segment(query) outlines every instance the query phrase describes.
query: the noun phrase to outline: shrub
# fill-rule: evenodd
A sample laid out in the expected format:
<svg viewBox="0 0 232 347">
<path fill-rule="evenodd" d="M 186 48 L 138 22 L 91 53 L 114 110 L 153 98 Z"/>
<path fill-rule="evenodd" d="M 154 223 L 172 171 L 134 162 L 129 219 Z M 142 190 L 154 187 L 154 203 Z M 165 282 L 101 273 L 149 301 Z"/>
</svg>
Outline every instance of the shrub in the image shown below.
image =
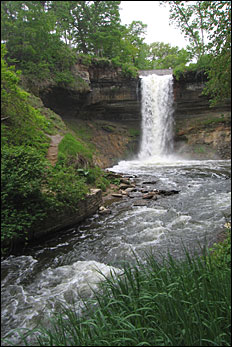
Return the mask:
<svg viewBox="0 0 232 347">
<path fill-rule="evenodd" d="M 5 240 L 6 238 L 19 237 L 29 229 L 36 220 L 39 220 L 46 215 L 47 200 L 46 196 L 42 193 L 41 188 L 47 181 L 47 175 L 49 171 L 48 164 L 44 158 L 33 148 L 20 146 L 16 147 L 11 147 L 5 146 L 2 148 L 1 173 L 1 191 L 2 213 L 2 228 L 1 239 Z"/>
<path fill-rule="evenodd" d="M 88 192 L 88 188 L 85 183 L 85 179 L 80 177 L 77 172 L 74 168 L 70 166 L 71 167 L 58 167 L 58 170 L 56 167 L 52 170 L 52 174 L 49 178 L 48 185 L 51 194 L 55 194 L 57 202 L 58 202 L 65 206 L 69 206 L 75 208 L 76 203 L 85 196 Z"/>
<path fill-rule="evenodd" d="M 123 72 L 125 76 L 130 77 L 136 77 L 138 74 L 138 69 L 133 65 L 129 63 L 125 63 L 123 64 L 122 65 L 122 72 Z"/>
</svg>

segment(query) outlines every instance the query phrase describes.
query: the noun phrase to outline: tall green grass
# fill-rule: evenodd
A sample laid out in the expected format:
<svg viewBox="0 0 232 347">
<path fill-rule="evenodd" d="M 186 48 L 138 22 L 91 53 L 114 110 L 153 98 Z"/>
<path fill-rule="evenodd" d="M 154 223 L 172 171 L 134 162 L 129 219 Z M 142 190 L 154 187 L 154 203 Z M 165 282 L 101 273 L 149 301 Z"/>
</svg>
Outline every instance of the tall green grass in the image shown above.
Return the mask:
<svg viewBox="0 0 232 347">
<path fill-rule="evenodd" d="M 182 261 L 175 260 L 170 255 L 162 264 L 157 262 L 152 254 L 147 257 L 147 261 L 145 265 L 137 261 L 136 265 L 124 265 L 124 274 L 117 277 L 113 275 L 101 283 L 99 291 L 95 293 L 95 305 L 91 302 L 86 302 L 85 313 L 81 318 L 73 310 L 65 309 L 52 318 L 52 328 L 40 328 L 37 332 L 37 343 L 41 346 L 231 346 L 230 334 L 231 300 L 231 276 L 229 257 L 221 257 L 219 264 L 211 253 L 205 250 L 203 256 L 190 257 L 186 251 L 186 259 Z"/>
</svg>

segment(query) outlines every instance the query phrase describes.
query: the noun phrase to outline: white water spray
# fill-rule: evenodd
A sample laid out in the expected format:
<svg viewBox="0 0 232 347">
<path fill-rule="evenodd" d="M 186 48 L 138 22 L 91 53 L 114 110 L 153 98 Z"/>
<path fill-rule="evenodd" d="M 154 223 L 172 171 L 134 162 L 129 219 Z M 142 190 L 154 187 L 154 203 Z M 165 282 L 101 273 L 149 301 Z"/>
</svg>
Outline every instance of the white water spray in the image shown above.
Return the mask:
<svg viewBox="0 0 232 347">
<path fill-rule="evenodd" d="M 172 153 L 173 149 L 173 122 L 174 124 L 173 115 L 174 111 L 173 106 L 173 79 L 172 75 L 159 76 L 153 73 L 153 75 L 143 76 L 141 81 L 142 93 L 142 138 L 140 150 L 138 157 L 141 161 L 150 157 L 162 157 Z"/>
</svg>

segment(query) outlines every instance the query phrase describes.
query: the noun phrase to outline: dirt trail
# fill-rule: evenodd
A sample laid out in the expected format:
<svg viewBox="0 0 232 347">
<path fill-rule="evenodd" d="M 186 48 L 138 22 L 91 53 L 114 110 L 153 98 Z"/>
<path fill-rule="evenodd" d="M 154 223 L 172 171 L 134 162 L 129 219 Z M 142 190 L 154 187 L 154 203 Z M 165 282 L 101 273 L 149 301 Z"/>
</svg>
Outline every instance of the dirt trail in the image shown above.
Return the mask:
<svg viewBox="0 0 232 347">
<path fill-rule="evenodd" d="M 58 151 L 58 145 L 63 138 L 64 136 L 63 136 L 59 134 L 55 135 L 48 135 L 51 139 L 50 148 L 49 146 L 48 152 L 46 157 L 51 163 L 53 167 L 55 165 L 57 161 Z"/>
</svg>

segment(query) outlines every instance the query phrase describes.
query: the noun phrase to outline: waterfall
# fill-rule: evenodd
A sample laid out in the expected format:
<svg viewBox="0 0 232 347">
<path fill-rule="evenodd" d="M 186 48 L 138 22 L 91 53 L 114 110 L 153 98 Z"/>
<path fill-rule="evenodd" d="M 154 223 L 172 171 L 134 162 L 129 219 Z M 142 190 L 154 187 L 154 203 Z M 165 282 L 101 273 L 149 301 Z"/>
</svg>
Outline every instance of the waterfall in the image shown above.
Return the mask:
<svg viewBox="0 0 232 347">
<path fill-rule="evenodd" d="M 173 106 L 173 79 L 172 75 L 165 75 L 161 76 L 154 74 L 146 76 L 142 76 L 141 86 L 142 98 L 142 137 L 140 151 L 138 157 L 140 159 L 145 159 L 149 157 L 162 157 L 172 153 L 173 149 L 173 115 L 174 111 Z"/>
</svg>

